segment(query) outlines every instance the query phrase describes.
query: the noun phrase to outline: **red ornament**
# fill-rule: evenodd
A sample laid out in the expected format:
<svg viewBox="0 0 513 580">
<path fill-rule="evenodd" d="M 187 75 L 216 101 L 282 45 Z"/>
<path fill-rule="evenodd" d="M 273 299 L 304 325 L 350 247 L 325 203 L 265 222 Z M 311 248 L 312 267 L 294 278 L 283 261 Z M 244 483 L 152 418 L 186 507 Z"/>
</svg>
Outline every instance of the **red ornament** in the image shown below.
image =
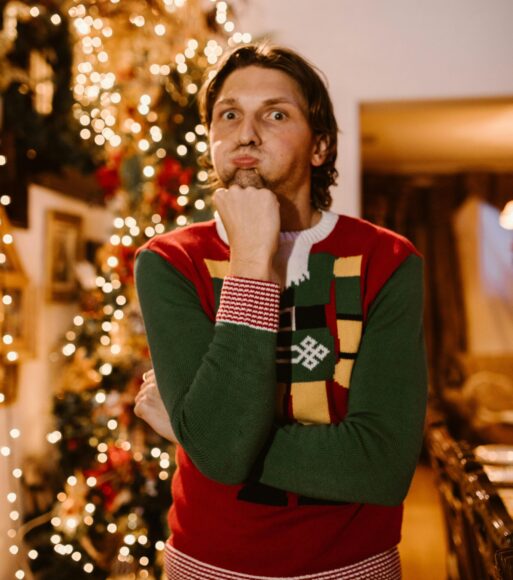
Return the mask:
<svg viewBox="0 0 513 580">
<path fill-rule="evenodd" d="M 105 510 L 112 511 L 116 505 L 115 501 L 121 489 L 117 489 L 117 484 L 120 481 L 126 481 L 128 473 L 131 467 L 131 463 L 132 457 L 131 453 L 113 445 L 109 445 L 107 452 L 107 461 L 102 464 L 98 464 L 96 468 L 83 471 L 86 478 L 92 476 L 97 479 L 97 488 L 102 493 L 105 503 Z"/>
<path fill-rule="evenodd" d="M 171 157 L 166 157 L 161 164 L 156 178 L 156 182 L 159 187 L 166 190 L 170 193 L 177 195 L 179 194 L 179 187 L 182 185 L 189 185 L 191 182 L 193 173 L 191 168 L 184 168 L 179 161 Z"/>
<path fill-rule="evenodd" d="M 134 275 L 133 269 L 134 267 L 134 259 L 136 248 L 132 246 L 127 247 L 125 246 L 118 246 L 117 249 L 118 264 L 115 269 L 116 272 L 119 276 L 120 282 L 125 285 L 133 283 Z"/>
<path fill-rule="evenodd" d="M 121 178 L 119 173 L 119 169 L 121 164 L 122 156 L 121 151 L 112 156 L 110 160 L 103 166 L 97 169 L 95 175 L 98 183 L 104 192 L 105 199 L 113 196 L 116 191 L 121 185 Z"/>
</svg>

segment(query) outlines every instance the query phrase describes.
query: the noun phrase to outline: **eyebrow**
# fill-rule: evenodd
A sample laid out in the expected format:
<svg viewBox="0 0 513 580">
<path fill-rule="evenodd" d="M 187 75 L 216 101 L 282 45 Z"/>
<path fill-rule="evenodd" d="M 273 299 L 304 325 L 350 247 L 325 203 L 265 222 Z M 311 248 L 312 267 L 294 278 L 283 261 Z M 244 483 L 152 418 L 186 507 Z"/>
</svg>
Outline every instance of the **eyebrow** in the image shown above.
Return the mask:
<svg viewBox="0 0 513 580">
<path fill-rule="evenodd" d="M 281 104 L 289 104 L 301 108 L 300 103 L 285 97 L 277 97 L 264 100 L 262 104 L 264 106 L 269 106 Z M 222 98 L 214 103 L 214 107 L 219 106 L 229 106 L 236 105 L 240 102 L 237 99 L 228 97 L 226 98 Z"/>
</svg>

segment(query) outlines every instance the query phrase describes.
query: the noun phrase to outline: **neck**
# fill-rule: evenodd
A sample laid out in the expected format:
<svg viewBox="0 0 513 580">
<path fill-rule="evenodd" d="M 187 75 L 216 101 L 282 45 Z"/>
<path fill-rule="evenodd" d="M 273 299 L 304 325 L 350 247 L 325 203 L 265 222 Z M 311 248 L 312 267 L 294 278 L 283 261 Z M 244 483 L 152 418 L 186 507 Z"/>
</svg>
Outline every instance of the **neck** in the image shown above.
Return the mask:
<svg viewBox="0 0 513 580">
<path fill-rule="evenodd" d="M 308 198 L 305 203 L 298 203 L 286 198 L 279 197 L 280 209 L 280 231 L 298 231 L 307 229 L 316 225 L 319 221 L 321 217 L 320 211 L 311 206 Z"/>
</svg>

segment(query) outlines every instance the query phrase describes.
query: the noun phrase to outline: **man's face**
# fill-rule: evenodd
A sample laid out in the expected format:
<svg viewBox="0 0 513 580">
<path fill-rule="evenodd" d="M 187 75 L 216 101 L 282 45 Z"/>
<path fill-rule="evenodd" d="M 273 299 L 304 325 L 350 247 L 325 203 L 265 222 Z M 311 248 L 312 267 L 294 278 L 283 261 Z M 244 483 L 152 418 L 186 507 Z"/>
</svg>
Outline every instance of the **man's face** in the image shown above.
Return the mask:
<svg viewBox="0 0 513 580">
<path fill-rule="evenodd" d="M 295 81 L 285 73 L 278 70 L 252 66 L 234 71 L 227 77 L 214 104 L 210 132 L 210 150 L 214 169 L 224 186 L 235 184 L 242 186 L 266 187 L 272 190 L 276 195 L 294 199 L 298 196 L 310 196 L 311 165 L 322 165 L 323 159 L 319 152 L 307 119 L 307 108 L 304 97 Z"/>
</svg>

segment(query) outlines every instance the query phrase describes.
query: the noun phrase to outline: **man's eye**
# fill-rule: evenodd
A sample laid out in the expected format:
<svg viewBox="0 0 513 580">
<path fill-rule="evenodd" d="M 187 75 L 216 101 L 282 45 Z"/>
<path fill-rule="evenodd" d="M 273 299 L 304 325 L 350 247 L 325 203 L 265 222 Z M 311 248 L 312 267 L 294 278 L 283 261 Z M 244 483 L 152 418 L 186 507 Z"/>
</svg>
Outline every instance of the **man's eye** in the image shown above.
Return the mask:
<svg viewBox="0 0 513 580">
<path fill-rule="evenodd" d="M 285 119 L 286 117 L 286 115 L 281 111 L 273 111 L 270 113 L 270 117 L 273 121 L 274 120 L 280 121 Z"/>
<path fill-rule="evenodd" d="M 226 111 L 221 114 L 222 119 L 227 120 L 232 120 L 236 118 L 236 114 L 235 111 L 229 110 L 230 111 Z"/>
</svg>

